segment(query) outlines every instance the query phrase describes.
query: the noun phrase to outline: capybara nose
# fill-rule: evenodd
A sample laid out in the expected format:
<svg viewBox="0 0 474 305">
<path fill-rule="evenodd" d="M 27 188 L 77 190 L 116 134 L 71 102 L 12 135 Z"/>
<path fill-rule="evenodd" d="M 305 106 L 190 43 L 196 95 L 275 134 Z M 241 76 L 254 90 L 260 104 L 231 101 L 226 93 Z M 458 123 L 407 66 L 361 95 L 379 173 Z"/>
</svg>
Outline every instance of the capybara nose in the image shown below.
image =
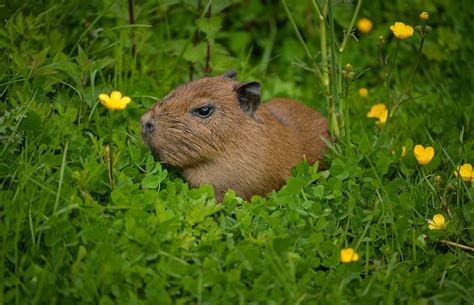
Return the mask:
<svg viewBox="0 0 474 305">
<path fill-rule="evenodd" d="M 152 121 L 148 119 L 146 120 L 142 120 L 142 130 L 141 128 L 142 135 L 147 135 L 151 133 L 155 130 L 155 123 Z"/>
</svg>

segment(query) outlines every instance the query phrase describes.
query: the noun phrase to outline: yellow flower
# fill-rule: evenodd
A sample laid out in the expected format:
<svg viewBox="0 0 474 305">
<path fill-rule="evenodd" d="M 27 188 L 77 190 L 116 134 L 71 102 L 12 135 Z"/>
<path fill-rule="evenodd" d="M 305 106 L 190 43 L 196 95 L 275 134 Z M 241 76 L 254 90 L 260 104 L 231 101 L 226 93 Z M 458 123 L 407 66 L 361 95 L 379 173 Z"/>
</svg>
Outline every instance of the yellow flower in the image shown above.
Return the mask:
<svg viewBox="0 0 474 305">
<path fill-rule="evenodd" d="M 434 215 L 432 220 L 430 219 L 428 219 L 428 228 L 431 230 L 443 230 L 447 228 L 447 222 L 445 221 L 445 217 L 441 214 L 437 214 L 435 215 Z"/>
<path fill-rule="evenodd" d="M 373 27 L 373 23 L 367 18 L 361 18 L 357 23 L 357 29 L 361 32 L 365 34 L 369 33 L 372 29 Z"/>
<path fill-rule="evenodd" d="M 401 156 L 404 157 L 406 156 L 406 147 L 404 146 L 402 146 L 402 151 Z"/>
<path fill-rule="evenodd" d="M 404 23 L 400 22 L 395 22 L 395 24 L 391 26 L 390 25 L 390 29 L 393 33 L 395 37 L 403 40 L 412 36 L 414 32 L 414 28 L 409 25 L 405 25 Z"/>
<path fill-rule="evenodd" d="M 342 263 L 346 263 L 355 262 L 359 260 L 359 255 L 355 252 L 353 248 L 349 247 L 351 248 L 341 249 L 340 254 L 340 260 Z"/>
<path fill-rule="evenodd" d="M 468 163 L 467 163 L 460 166 L 459 165 L 456 171 L 455 170 L 455 175 L 458 176 L 458 172 L 464 181 L 468 182 L 474 178 L 474 173 L 472 165 Z"/>
<path fill-rule="evenodd" d="M 360 88 L 358 91 L 359 96 L 363 98 L 366 98 L 368 95 L 368 89 L 366 88 Z"/>
<path fill-rule="evenodd" d="M 423 21 L 427 21 L 429 18 L 429 14 L 425 11 L 423 11 L 419 16 L 419 18 Z"/>
<path fill-rule="evenodd" d="M 131 98 L 127 96 L 122 96 L 122 93 L 118 91 L 113 91 L 110 96 L 106 94 L 100 94 L 99 97 L 100 100 L 103 105 L 110 110 L 124 110 L 131 101 Z"/>
<path fill-rule="evenodd" d="M 414 148 L 414 155 L 417 160 L 419 164 L 424 165 L 428 164 L 433 158 L 435 153 L 434 148 L 430 146 L 426 147 L 426 148 L 421 145 L 416 145 Z"/>
<path fill-rule="evenodd" d="M 380 103 L 373 105 L 367 115 L 368 118 L 376 118 L 380 120 L 375 123 L 378 125 L 382 125 L 386 122 L 388 115 L 388 110 L 384 104 L 383 103 Z"/>
</svg>

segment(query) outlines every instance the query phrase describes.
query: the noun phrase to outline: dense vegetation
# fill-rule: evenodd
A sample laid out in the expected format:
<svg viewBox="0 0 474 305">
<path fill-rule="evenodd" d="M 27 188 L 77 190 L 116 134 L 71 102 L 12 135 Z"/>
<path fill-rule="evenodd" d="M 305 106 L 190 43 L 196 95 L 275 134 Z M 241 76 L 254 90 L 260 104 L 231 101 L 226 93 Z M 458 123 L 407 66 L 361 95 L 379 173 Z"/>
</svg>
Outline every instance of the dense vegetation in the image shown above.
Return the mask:
<svg viewBox="0 0 474 305">
<path fill-rule="evenodd" d="M 333 1 L 334 37 L 339 43 L 347 36 L 345 48 L 333 63 L 321 47 L 322 24 L 330 26 L 328 14 L 321 24 L 317 9 L 324 9 L 325 1 L 259 1 L 255 0 L 187 1 L 156 0 L 136 1 L 132 25 L 127 1 L 9 1 L 1 6 L 0 53 L 0 304 L 414 304 L 474 304 L 474 187 L 456 171 L 459 165 L 474 164 L 474 108 L 472 88 L 472 10 L 470 1 L 365 1 L 356 19 L 367 17 L 374 25 L 367 34 L 360 29 L 348 32 L 357 1 Z M 211 186 L 190 189 L 178 173 L 155 162 L 140 137 L 139 117 L 155 102 L 180 83 L 209 74 L 214 75 L 236 68 L 240 80 L 260 80 L 264 98 L 288 96 L 299 100 L 331 117 L 333 113 L 345 118 L 341 134 L 326 157 L 327 170 L 317 171 L 317 165 L 302 163 L 296 166 L 286 186 L 264 198 L 256 196 L 248 203 L 229 192 L 222 203 L 216 203 Z M 433 28 L 426 36 L 412 84 L 406 85 L 416 60 L 421 37 L 417 33 L 403 41 L 396 38 L 388 28 L 399 20 L 415 27 L 423 10 L 430 13 L 426 24 Z M 97 96 L 117 89 L 133 100 L 123 111 L 110 111 L 101 105 Z M 385 103 L 393 111 L 384 125 L 366 115 L 376 103 Z M 414 155 L 414 145 L 433 146 L 434 158 L 422 166 Z M 327 109 L 335 97 L 348 106 L 339 114 Z M 350 263 L 341 263 L 341 249 L 350 248 L 357 252 Z M 335 81 L 337 96 L 330 96 L 326 77 Z M 443 214 L 446 224 L 433 223 L 434 214 Z M 360 88 L 368 88 L 368 95 L 358 93 Z M 388 82 L 385 67 L 392 71 Z"/>
</svg>

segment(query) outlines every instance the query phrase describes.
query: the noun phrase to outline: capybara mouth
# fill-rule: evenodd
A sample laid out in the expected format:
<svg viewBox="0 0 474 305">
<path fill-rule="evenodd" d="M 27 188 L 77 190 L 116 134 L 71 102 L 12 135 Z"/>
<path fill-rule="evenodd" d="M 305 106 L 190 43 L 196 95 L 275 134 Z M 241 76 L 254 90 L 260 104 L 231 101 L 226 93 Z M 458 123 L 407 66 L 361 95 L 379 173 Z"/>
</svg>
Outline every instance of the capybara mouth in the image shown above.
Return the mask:
<svg viewBox="0 0 474 305">
<path fill-rule="evenodd" d="M 147 143 L 152 155 L 154 158 L 155 162 L 159 162 L 166 165 L 174 165 L 173 158 L 170 158 L 168 154 L 163 149 L 156 147 L 153 146 Z"/>
<path fill-rule="evenodd" d="M 165 159 L 163 155 L 164 155 L 158 147 L 155 147 L 155 145 L 153 145 L 153 140 L 152 142 L 153 135 L 150 134 L 143 131 L 143 129 L 142 128 L 141 136 L 143 141 L 147 146 L 151 152 L 155 160 L 163 163 L 166 163 L 164 159 Z"/>
<path fill-rule="evenodd" d="M 162 151 L 162 150 L 158 148 L 151 145 L 151 143 L 150 143 L 145 140 L 145 145 L 146 143 L 148 147 L 151 152 L 151 153 L 154 158 L 154 160 L 159 162 L 166 163 L 166 159 L 164 155 L 165 155 Z"/>
<path fill-rule="evenodd" d="M 163 155 L 165 155 L 157 149 L 151 149 L 151 151 L 155 161 L 158 162 L 165 163 L 165 164 L 167 163 Z"/>
<path fill-rule="evenodd" d="M 153 137 L 153 134 L 150 133 L 146 131 L 142 128 L 141 129 L 141 137 L 145 144 L 148 144 L 146 145 L 150 146 L 150 143 Z"/>
</svg>

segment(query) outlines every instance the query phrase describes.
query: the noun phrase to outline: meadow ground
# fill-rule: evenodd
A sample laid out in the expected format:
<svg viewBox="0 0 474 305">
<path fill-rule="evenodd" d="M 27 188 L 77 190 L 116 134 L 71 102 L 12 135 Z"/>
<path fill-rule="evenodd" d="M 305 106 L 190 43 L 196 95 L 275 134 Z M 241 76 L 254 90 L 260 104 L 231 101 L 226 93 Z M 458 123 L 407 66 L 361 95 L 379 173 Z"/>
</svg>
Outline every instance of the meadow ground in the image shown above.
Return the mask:
<svg viewBox="0 0 474 305">
<path fill-rule="evenodd" d="M 136 1 L 132 21 L 127 1 L 11 1 L 1 5 L 0 54 L 0 304 L 439 304 L 474 304 L 474 172 L 467 164 L 474 164 L 474 114 L 472 64 L 472 6 L 470 1 L 329 1 L 280 1 Z M 325 158 L 328 169 L 317 172 L 317 165 L 302 163 L 295 167 L 286 185 L 265 197 L 255 196 L 247 203 L 230 192 L 218 204 L 209 185 L 191 190 L 178 173 L 155 162 L 140 137 L 139 117 L 176 85 L 207 74 L 216 75 L 235 68 L 241 81 L 261 81 L 264 99 L 278 96 L 295 98 L 326 114 L 332 120 L 331 129 L 339 138 Z M 116 89 L 133 100 L 124 110 L 110 111 L 99 102 L 99 94 L 109 94 Z M 402 21 L 415 29 L 411 37 L 409 28 L 389 28 Z"/>
</svg>

